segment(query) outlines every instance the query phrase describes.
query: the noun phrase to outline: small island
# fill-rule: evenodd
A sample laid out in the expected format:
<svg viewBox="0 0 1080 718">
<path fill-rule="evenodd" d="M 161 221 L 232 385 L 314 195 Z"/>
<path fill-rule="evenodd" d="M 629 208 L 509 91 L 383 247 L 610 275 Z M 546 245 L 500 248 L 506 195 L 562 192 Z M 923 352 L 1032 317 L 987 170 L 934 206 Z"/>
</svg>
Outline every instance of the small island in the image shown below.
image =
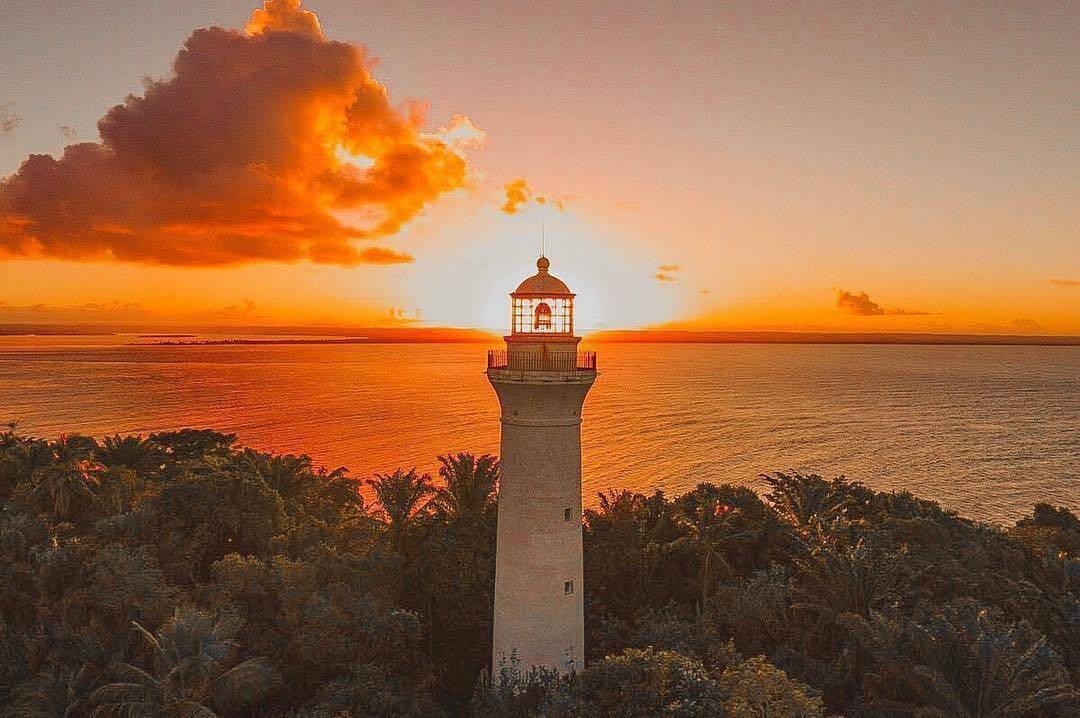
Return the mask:
<svg viewBox="0 0 1080 718">
<path fill-rule="evenodd" d="M 466 453 L 442 456 L 438 478 L 403 469 L 364 478 L 318 467 L 305 455 L 273 455 L 236 445 L 235 435 L 195 428 L 140 436 L 33 438 L 11 430 L 0 434 L 0 714 L 7 716 L 829 716 L 1071 716 L 1080 708 L 1080 520 L 1067 509 L 1038 503 L 1029 516 L 1008 527 L 976 523 L 907 493 L 879 493 L 859 483 L 788 472 L 761 477 L 758 489 L 704 482 L 682 497 L 608 491 L 583 512 L 586 666 L 569 674 L 524 670 L 512 659 L 490 676 L 498 460 Z"/>
</svg>

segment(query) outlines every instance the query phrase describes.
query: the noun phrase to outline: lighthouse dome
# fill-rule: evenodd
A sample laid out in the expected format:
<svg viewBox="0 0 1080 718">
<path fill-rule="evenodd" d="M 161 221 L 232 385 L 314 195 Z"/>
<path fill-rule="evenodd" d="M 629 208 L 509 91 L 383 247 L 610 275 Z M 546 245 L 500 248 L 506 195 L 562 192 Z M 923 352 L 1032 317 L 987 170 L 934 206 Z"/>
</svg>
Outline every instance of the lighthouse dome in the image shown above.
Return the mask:
<svg viewBox="0 0 1080 718">
<path fill-rule="evenodd" d="M 573 296 L 566 284 L 548 273 L 550 262 L 546 257 L 542 256 L 537 261 L 537 273 L 521 282 L 515 291 L 513 295 Z"/>
</svg>

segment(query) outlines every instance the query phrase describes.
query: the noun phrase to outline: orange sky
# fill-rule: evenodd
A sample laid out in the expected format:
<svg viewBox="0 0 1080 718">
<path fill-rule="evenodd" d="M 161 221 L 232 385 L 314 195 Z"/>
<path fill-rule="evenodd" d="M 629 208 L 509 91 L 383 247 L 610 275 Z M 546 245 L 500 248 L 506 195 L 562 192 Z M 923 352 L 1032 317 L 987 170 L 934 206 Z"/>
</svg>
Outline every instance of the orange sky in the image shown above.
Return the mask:
<svg viewBox="0 0 1080 718">
<path fill-rule="evenodd" d="M 732 329 L 1080 333 L 1080 113 L 1075 90 L 1080 84 L 1080 6 L 1054 3 L 838 4 L 792 8 L 786 3 L 684 3 L 675 14 L 645 2 L 585 3 L 554 12 L 520 4 L 483 12 L 471 3 L 412 3 L 372 8 L 338 0 L 310 3 L 316 15 L 283 0 L 252 17 L 253 3 L 203 0 L 178 7 L 100 1 L 69 8 L 20 3 L 0 29 L 10 60 L 0 84 L 0 314 L 1 322 L 105 322 L 261 324 L 389 324 L 403 322 L 499 328 L 506 323 L 507 293 L 533 267 L 543 223 L 553 271 L 579 293 L 578 325 L 587 328 L 662 326 Z"/>
</svg>

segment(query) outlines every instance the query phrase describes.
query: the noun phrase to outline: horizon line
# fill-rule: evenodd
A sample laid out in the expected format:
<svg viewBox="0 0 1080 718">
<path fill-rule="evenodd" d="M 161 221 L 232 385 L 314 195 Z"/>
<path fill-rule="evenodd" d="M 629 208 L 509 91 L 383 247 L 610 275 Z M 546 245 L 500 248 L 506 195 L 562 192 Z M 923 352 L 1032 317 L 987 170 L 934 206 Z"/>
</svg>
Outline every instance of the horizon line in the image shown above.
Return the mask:
<svg viewBox="0 0 1080 718">
<path fill-rule="evenodd" d="M 682 329 L 644 328 L 640 329 L 600 329 L 582 332 L 584 341 L 605 344 L 668 344 L 876 344 L 929 345 L 1015 345 L 1080 346 L 1080 334 L 1019 334 L 1004 332 L 958 332 L 902 331 L 882 332 L 858 330 L 740 329 Z M 194 324 L 172 325 L 116 322 L 112 323 L 16 323 L 0 324 L 0 336 L 108 336 L 141 335 L 145 338 L 178 338 L 182 334 L 218 334 L 346 337 L 362 331 L 359 343 L 481 343 L 498 340 L 504 335 L 503 331 L 481 328 L 415 325 L 388 326 L 289 324 L 261 325 L 216 325 Z"/>
</svg>

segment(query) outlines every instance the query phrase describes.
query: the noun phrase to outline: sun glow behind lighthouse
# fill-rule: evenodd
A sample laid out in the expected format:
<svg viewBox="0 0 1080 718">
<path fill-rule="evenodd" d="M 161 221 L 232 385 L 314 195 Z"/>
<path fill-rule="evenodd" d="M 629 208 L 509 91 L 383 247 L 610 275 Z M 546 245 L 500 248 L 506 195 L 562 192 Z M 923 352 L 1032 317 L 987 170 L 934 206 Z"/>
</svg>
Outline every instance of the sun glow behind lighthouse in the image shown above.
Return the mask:
<svg viewBox="0 0 1080 718">
<path fill-rule="evenodd" d="M 661 324 L 676 319 L 685 308 L 685 293 L 658 282 L 644 268 L 655 263 L 647 249 L 628 246 L 623 239 L 572 214 L 543 210 L 547 256 L 553 259 L 553 271 L 579 294 L 575 304 L 575 328 L 583 333 L 608 328 L 633 328 Z M 506 298 L 520 280 L 521 269 L 534 263 L 539 252 L 540 220 L 537 214 L 500 218 L 477 233 L 452 244 L 444 256 L 429 261 L 421 255 L 416 263 L 418 306 L 426 324 L 484 328 L 502 331 L 509 321 Z"/>
</svg>

